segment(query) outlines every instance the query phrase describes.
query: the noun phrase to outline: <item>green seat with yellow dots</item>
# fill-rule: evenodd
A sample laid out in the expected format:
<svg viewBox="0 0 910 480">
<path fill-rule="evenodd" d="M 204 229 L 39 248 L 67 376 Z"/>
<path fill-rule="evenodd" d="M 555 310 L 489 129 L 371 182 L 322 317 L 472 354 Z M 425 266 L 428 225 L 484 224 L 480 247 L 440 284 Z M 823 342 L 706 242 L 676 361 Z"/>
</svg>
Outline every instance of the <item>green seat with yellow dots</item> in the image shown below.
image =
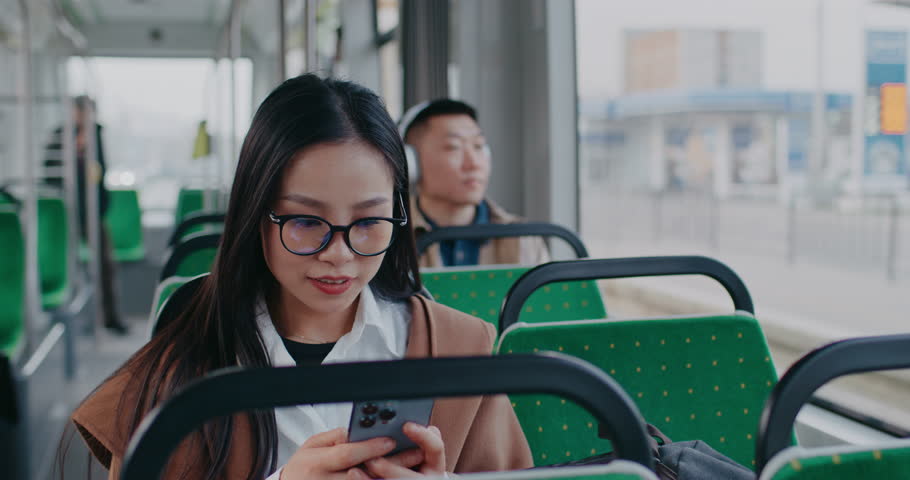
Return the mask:
<svg viewBox="0 0 910 480">
<path fill-rule="evenodd" d="M 763 480 L 813 480 L 850 479 L 889 479 L 906 478 L 910 469 L 910 438 L 882 445 L 841 446 L 811 449 L 792 447 L 783 451 L 772 459 L 759 477 Z"/>
<path fill-rule="evenodd" d="M 861 445 L 842 445 L 808 449 L 794 446 L 788 441 L 793 432 L 798 414 L 819 388 L 836 379 L 850 375 L 910 368 L 910 334 L 898 334 L 850 338 L 829 343 L 810 352 L 791 365 L 766 401 L 759 426 L 756 450 L 759 478 L 772 480 L 855 479 L 876 479 L 907 478 L 910 471 L 910 438 L 865 442 Z"/>
<path fill-rule="evenodd" d="M 502 333 L 497 350 L 499 354 L 557 351 L 581 358 L 601 368 L 619 382 L 637 404 L 644 418 L 676 441 L 700 439 L 741 464 L 754 468 L 755 433 L 764 401 L 777 379 L 765 338 L 756 320 L 750 314 L 738 312 L 734 314 L 617 321 L 593 320 L 533 324 L 515 323 Z M 515 410 L 530 444 L 537 464 L 547 464 L 579 459 L 611 450 L 610 443 L 597 437 L 597 426 L 590 415 L 570 403 L 548 396 L 524 395 L 512 397 Z"/>
<path fill-rule="evenodd" d="M 480 318 L 496 325 L 503 301 L 515 281 L 532 267 L 515 266 L 483 266 L 434 269 L 421 270 L 421 278 L 424 285 L 438 302 Z M 536 291 L 524 305 L 520 320 L 527 323 L 604 318 L 606 314 L 604 304 L 596 283 L 588 281 L 555 283 Z"/>
<path fill-rule="evenodd" d="M 112 246 L 112 253 L 115 261 L 130 262 L 144 260 L 146 253 L 143 236 L 142 215 L 137 190 L 123 189 L 125 190 L 109 190 L 110 203 L 104 217 L 104 221 L 107 227 Z"/>
<path fill-rule="evenodd" d="M 459 474 L 458 478 L 464 480 L 598 480 L 657 480 L 656 475 L 645 467 L 630 461 L 618 459 L 606 465 L 600 465 L 567 467 L 500 472 L 492 472 Z M 430 477 L 430 480 L 442 480 L 449 477 Z"/>
</svg>

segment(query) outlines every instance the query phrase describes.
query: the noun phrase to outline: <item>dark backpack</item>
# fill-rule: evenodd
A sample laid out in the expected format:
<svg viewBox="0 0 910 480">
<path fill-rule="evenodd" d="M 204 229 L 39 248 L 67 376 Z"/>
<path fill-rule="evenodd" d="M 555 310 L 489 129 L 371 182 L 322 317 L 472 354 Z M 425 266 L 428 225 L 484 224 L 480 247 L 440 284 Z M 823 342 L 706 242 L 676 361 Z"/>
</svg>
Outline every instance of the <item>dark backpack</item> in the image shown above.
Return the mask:
<svg viewBox="0 0 910 480">
<path fill-rule="evenodd" d="M 662 480 L 752 480 L 756 478 L 754 472 L 721 454 L 700 440 L 673 442 L 655 426 L 648 424 L 647 429 L 651 437 L 652 449 L 657 477 Z M 535 468 L 548 468 L 572 466 L 606 464 L 615 459 L 614 452 L 607 453 L 569 462 L 544 466 Z"/>
</svg>

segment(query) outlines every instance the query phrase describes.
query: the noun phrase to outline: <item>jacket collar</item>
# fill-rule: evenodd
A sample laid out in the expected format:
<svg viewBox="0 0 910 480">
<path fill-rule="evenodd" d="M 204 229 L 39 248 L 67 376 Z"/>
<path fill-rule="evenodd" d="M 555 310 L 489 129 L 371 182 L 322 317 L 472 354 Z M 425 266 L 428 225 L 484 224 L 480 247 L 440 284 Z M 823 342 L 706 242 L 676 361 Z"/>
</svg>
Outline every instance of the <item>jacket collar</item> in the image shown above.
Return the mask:
<svg viewBox="0 0 910 480">
<path fill-rule="evenodd" d="M 509 213 L 491 199 L 485 196 L 484 201 L 487 204 L 489 216 L 489 223 L 494 224 L 507 224 L 520 222 L 521 218 Z M 420 233 L 421 230 L 426 231 L 431 231 L 433 227 L 418 206 L 418 193 L 410 196 L 411 210 L 411 220 L 415 233 Z"/>
</svg>

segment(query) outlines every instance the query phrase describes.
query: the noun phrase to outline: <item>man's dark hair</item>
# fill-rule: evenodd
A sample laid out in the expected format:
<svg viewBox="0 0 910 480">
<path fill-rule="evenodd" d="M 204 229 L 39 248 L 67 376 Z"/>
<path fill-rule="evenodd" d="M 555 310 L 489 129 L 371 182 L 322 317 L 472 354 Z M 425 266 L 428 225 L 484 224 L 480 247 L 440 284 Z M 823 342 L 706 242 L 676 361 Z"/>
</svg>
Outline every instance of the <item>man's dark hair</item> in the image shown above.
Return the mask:
<svg viewBox="0 0 910 480">
<path fill-rule="evenodd" d="M 409 125 L 405 134 L 405 139 L 412 132 L 427 124 L 430 119 L 437 116 L 450 115 L 458 115 L 462 114 L 471 117 L 475 122 L 478 121 L 476 110 L 471 106 L 461 101 L 446 98 L 442 98 L 431 101 L 414 119 Z"/>
<path fill-rule="evenodd" d="M 78 111 L 82 112 L 86 111 L 90 107 L 95 108 L 95 104 L 94 100 L 90 97 L 86 95 L 79 95 L 74 98 L 73 101 L 75 107 Z"/>
</svg>

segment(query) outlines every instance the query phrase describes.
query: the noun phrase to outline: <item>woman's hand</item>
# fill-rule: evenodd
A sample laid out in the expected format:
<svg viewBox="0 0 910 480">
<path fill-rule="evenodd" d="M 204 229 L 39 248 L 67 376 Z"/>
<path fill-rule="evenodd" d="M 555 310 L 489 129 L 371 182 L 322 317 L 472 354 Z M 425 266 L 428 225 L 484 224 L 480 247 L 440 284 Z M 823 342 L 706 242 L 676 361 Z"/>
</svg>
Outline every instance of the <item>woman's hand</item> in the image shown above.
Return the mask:
<svg viewBox="0 0 910 480">
<path fill-rule="evenodd" d="M 409 421 L 403 428 L 403 433 L 414 442 L 418 448 L 403 452 L 388 458 L 380 457 L 375 458 L 364 462 L 370 476 L 359 476 L 365 472 L 356 472 L 352 479 L 363 480 L 367 478 L 417 478 L 427 475 L 441 476 L 445 474 L 446 461 L 443 441 L 439 429 L 434 426 L 425 427 Z M 417 469 L 411 469 L 416 465 Z"/>
<path fill-rule="evenodd" d="M 347 430 L 339 428 L 312 436 L 298 449 L 283 468 L 280 476 L 281 480 L 334 479 L 357 480 L 369 478 L 358 466 L 371 459 L 380 458 L 393 450 L 395 446 L 395 441 L 387 437 L 375 438 L 361 442 L 347 443 Z M 397 467 L 413 473 L 410 468 L 420 464 L 423 460 L 423 453 L 414 454 L 412 450 L 409 455 L 397 455 L 394 462 L 388 462 Z"/>
</svg>

